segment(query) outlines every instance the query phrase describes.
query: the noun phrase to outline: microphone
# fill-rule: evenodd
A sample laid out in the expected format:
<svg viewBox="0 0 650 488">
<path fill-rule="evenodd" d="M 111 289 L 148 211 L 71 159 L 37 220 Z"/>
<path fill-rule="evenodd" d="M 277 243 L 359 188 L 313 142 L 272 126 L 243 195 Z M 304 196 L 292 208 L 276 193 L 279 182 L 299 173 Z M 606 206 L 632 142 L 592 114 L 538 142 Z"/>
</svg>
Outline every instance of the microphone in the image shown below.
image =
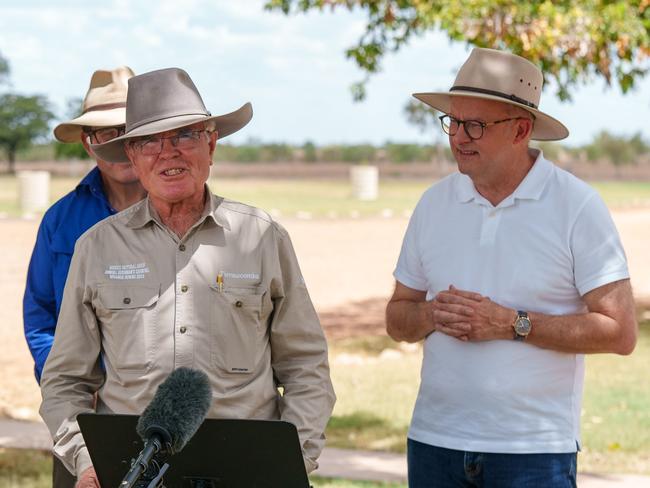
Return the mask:
<svg viewBox="0 0 650 488">
<path fill-rule="evenodd" d="M 144 447 L 121 483 L 120 488 L 131 488 L 146 470 L 154 455 L 160 452 L 172 455 L 182 450 L 201 425 L 209 409 L 211 402 L 212 392 L 208 377 L 204 372 L 195 369 L 185 368 L 178 368 L 172 372 L 158 388 L 152 400 L 141 415 L 135 429 L 144 442 Z"/>
</svg>

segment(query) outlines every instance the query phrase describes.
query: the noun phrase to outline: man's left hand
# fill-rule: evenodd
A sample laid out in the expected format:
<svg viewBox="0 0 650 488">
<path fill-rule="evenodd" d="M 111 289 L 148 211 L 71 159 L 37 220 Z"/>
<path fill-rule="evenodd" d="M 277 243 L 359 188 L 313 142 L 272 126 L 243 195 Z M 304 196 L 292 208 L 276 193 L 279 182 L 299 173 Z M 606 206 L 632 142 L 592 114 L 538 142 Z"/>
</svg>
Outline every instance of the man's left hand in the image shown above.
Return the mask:
<svg viewBox="0 0 650 488">
<path fill-rule="evenodd" d="M 449 290 L 441 292 L 434 298 L 437 306 L 436 320 L 453 330 L 455 324 L 462 325 L 469 329 L 465 335 L 469 341 L 484 341 L 500 339 L 512 339 L 514 332 L 512 327 L 517 315 L 516 311 L 502 306 L 494 302 L 489 298 L 473 292 L 458 289 L 450 285 Z M 438 330 L 445 333 L 445 328 L 441 326 Z"/>
</svg>

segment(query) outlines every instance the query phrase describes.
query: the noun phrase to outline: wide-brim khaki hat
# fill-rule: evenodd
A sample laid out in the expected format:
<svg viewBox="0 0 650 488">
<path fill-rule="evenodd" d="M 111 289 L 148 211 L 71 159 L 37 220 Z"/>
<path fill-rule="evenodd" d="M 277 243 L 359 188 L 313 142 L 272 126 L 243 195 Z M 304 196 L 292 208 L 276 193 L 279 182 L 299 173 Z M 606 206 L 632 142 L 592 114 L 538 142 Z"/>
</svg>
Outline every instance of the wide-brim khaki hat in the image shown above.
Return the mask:
<svg viewBox="0 0 650 488">
<path fill-rule="evenodd" d="M 169 68 L 138 75 L 130 79 L 126 107 L 126 121 L 125 134 L 108 142 L 91 146 L 96 155 L 102 160 L 110 162 L 129 162 L 124 146 L 125 141 L 138 137 L 151 135 L 176 129 L 202 122 L 210 122 L 221 139 L 243 128 L 251 119 L 253 114 L 251 103 L 246 103 L 235 111 L 214 117 L 206 108 L 196 87 L 186 72 L 178 68 Z"/>
<path fill-rule="evenodd" d="M 93 73 L 90 81 L 90 85 L 82 104 L 82 113 L 79 117 L 57 125 L 54 130 L 54 135 L 57 140 L 67 143 L 80 142 L 82 127 L 110 127 L 121 126 L 125 124 L 128 81 L 135 74 L 127 65 L 111 70 L 98 70 Z"/>
<path fill-rule="evenodd" d="M 504 51 L 482 48 L 475 48 L 459 71 L 453 85 L 448 92 L 413 93 L 413 96 L 437 110 L 449 114 L 453 97 L 467 97 L 498 101 L 521 107 L 535 116 L 531 140 L 561 140 L 569 135 L 568 129 L 558 120 L 539 110 L 539 105 L 543 83 L 543 75 L 539 68 L 524 58 Z"/>
</svg>

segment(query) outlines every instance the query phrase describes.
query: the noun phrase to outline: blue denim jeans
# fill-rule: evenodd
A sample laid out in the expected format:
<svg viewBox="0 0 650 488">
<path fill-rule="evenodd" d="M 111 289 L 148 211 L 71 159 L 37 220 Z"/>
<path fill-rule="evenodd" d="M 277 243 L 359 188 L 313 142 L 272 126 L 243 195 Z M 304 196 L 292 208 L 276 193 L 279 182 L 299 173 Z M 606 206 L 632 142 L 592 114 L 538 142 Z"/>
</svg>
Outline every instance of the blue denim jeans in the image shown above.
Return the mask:
<svg viewBox="0 0 650 488">
<path fill-rule="evenodd" d="M 576 488 L 576 475 L 577 453 L 543 454 L 510 454 L 470 452 L 447 449 L 433 446 L 408 439 L 407 452 L 409 488 Z"/>
</svg>

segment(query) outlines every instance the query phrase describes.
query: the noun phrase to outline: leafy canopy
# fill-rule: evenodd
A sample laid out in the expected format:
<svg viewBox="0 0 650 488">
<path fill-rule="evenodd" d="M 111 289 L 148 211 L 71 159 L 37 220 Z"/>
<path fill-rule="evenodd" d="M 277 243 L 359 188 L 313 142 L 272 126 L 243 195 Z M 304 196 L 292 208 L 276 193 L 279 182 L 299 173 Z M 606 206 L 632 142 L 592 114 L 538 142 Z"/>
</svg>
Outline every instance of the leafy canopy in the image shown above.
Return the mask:
<svg viewBox="0 0 650 488">
<path fill-rule="evenodd" d="M 45 136 L 49 133 L 49 124 L 55 115 L 50 111 L 47 99 L 42 96 L 23 96 L 9 93 L 0 96 L 0 146 L 11 152 L 28 147 L 35 139 Z"/>
<path fill-rule="evenodd" d="M 365 74 L 365 79 L 352 86 L 354 99 L 360 100 L 365 97 L 365 86 L 370 75 L 380 71 L 380 62 L 387 53 L 398 51 L 413 37 L 435 29 L 446 32 L 450 40 L 464 42 L 472 46 L 505 49 L 528 59 L 542 69 L 547 81 L 553 80 L 557 90 L 556 94 L 562 100 L 570 99 L 572 90 L 579 84 L 602 78 L 609 84 L 618 84 L 623 92 L 628 92 L 649 70 L 650 44 L 650 0 L 552 0 L 526 2 L 507 0 L 267 0 L 265 8 L 269 10 L 279 10 L 286 14 L 315 10 L 346 8 L 350 10 L 359 9 L 367 14 L 366 30 L 357 43 L 346 51 L 347 57 L 352 59 Z"/>
</svg>

